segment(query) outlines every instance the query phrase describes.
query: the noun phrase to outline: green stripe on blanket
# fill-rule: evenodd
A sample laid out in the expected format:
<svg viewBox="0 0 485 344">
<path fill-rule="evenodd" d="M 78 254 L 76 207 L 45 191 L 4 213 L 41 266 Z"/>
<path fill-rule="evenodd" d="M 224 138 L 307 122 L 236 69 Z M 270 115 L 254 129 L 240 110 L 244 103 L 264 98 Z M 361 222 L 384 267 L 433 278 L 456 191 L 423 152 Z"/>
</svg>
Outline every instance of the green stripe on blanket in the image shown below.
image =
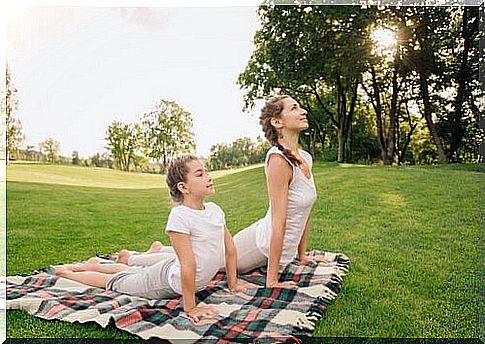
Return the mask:
<svg viewBox="0 0 485 344">
<path fill-rule="evenodd" d="M 171 340 L 183 339 L 194 343 L 203 339 L 213 339 L 232 342 L 257 339 L 285 341 L 298 341 L 302 337 L 311 336 L 317 320 L 321 318 L 342 287 L 343 277 L 349 270 L 349 260 L 344 254 L 325 253 L 316 251 L 316 255 L 324 255 L 332 261 L 328 264 L 315 264 L 300 266 L 297 261 L 290 263 L 281 274 L 280 281 L 294 281 L 298 283 L 298 288 L 264 288 L 265 274 L 259 269 L 239 277 L 259 288 L 252 288 L 240 293 L 232 293 L 227 289 L 223 272 L 216 275 L 210 285 L 196 295 L 199 302 L 216 306 L 221 314 L 213 318 L 205 318 L 196 324 L 185 316 L 179 299 L 169 300 L 150 300 L 91 287 L 69 280 L 46 274 L 39 274 L 31 276 L 7 276 L 7 309 L 19 309 L 44 319 L 56 319 L 71 322 L 95 322 L 104 327 L 112 325 L 145 339 L 154 337 Z"/>
</svg>

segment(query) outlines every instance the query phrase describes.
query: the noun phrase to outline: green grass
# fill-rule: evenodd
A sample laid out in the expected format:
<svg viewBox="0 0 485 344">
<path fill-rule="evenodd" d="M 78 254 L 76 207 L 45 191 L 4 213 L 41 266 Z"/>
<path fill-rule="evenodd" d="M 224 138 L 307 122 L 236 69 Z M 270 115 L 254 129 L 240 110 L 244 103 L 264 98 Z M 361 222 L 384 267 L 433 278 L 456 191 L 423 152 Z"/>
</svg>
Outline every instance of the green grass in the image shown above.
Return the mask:
<svg viewBox="0 0 485 344">
<path fill-rule="evenodd" d="M 484 208 L 478 192 L 485 175 L 476 172 L 474 167 L 406 167 L 360 166 L 316 163 L 313 170 L 319 198 L 312 211 L 312 228 L 308 247 L 346 253 L 351 259 L 351 272 L 345 279 L 343 289 L 316 328 L 315 335 L 322 336 L 374 337 L 479 337 L 480 242 L 483 219 L 479 210 Z M 161 176 L 130 174 L 105 170 L 57 166 L 12 165 L 7 168 L 7 241 L 7 275 L 26 273 L 45 265 L 85 259 L 97 253 L 116 251 L 123 247 L 144 250 L 156 238 L 168 245 L 169 241 L 163 230 L 169 210 L 168 196 Z M 211 199 L 224 209 L 229 230 L 235 233 L 264 215 L 268 204 L 263 168 L 259 167 L 236 173 L 215 175 L 217 193 Z M 96 337 L 135 338 L 114 328 L 103 329 L 93 324 L 76 324 L 40 320 L 20 311 L 7 311 L 7 337 Z"/>
</svg>

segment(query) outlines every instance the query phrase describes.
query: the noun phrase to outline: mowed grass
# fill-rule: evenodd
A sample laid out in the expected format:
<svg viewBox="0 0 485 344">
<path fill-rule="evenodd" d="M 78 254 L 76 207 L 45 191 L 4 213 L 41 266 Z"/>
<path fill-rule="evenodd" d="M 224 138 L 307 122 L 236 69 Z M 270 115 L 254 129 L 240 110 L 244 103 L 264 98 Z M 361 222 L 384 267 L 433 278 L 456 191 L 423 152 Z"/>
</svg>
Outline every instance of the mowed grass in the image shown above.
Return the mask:
<svg viewBox="0 0 485 344">
<path fill-rule="evenodd" d="M 466 166 L 452 167 L 395 167 L 344 165 L 316 163 L 313 172 L 319 197 L 313 209 L 309 248 L 346 253 L 351 259 L 351 271 L 345 279 L 343 289 L 316 328 L 315 336 L 379 337 L 479 337 L 480 274 L 480 241 L 483 224 L 483 202 L 479 196 L 479 187 L 485 176 Z M 127 174 L 113 171 L 62 167 L 61 183 L 49 181 L 60 167 L 44 165 L 36 174 L 30 174 L 31 165 L 15 165 L 7 167 L 7 275 L 26 273 L 45 265 L 87 259 L 95 254 L 116 251 L 123 247 L 139 250 L 145 250 L 154 239 L 169 244 L 168 238 L 163 232 L 170 206 L 168 195 L 161 176 Z M 211 199 L 224 209 L 229 230 L 235 233 L 265 215 L 268 202 L 263 167 L 215 177 L 216 193 Z M 95 324 L 77 324 L 40 320 L 20 311 L 7 311 L 7 337 L 80 337 L 135 338 L 114 328 L 103 329 Z M 65 181 L 69 178 L 73 178 L 72 186 Z"/>
</svg>

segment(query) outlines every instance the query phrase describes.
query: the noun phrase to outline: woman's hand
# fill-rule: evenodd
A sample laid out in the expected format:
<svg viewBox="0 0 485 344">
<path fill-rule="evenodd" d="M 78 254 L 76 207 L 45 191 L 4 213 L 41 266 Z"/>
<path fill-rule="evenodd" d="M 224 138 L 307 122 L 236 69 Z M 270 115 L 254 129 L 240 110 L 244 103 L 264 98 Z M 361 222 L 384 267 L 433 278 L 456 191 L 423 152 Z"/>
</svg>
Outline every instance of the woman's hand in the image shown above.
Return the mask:
<svg viewBox="0 0 485 344">
<path fill-rule="evenodd" d="M 325 256 L 319 255 L 315 255 L 313 251 L 308 254 L 302 255 L 304 256 L 299 256 L 300 265 L 313 264 L 323 263 L 323 264 L 327 265 L 331 263 L 328 259 L 325 258 Z"/>
<path fill-rule="evenodd" d="M 214 306 L 210 305 L 200 305 L 195 307 L 190 310 L 185 312 L 195 323 L 199 322 L 202 317 L 210 317 L 216 315 L 218 315 L 218 311 Z"/>
</svg>

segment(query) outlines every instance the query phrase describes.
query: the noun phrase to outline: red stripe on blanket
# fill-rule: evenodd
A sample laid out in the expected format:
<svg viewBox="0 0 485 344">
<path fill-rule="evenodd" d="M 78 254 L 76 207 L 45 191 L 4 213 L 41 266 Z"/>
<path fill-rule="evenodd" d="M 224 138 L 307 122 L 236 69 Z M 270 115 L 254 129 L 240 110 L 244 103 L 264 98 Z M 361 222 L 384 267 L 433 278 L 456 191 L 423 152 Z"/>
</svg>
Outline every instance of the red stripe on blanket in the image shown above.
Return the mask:
<svg viewBox="0 0 485 344">
<path fill-rule="evenodd" d="M 123 328 L 132 324 L 139 322 L 143 319 L 139 311 L 136 311 L 127 316 L 122 318 L 117 321 L 116 322 L 116 326 L 120 328 Z"/>
<path fill-rule="evenodd" d="M 299 265 L 296 270 L 294 274 L 293 281 L 295 282 L 299 282 L 301 276 L 300 276 L 303 271 L 305 267 L 305 265 Z"/>
<path fill-rule="evenodd" d="M 55 316 L 56 314 L 65 309 L 68 308 L 66 305 L 62 304 L 56 304 L 58 305 L 54 305 L 46 314 L 46 317 L 50 318 Z"/>
</svg>

